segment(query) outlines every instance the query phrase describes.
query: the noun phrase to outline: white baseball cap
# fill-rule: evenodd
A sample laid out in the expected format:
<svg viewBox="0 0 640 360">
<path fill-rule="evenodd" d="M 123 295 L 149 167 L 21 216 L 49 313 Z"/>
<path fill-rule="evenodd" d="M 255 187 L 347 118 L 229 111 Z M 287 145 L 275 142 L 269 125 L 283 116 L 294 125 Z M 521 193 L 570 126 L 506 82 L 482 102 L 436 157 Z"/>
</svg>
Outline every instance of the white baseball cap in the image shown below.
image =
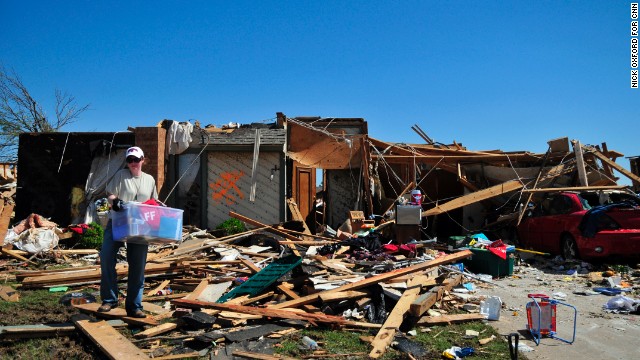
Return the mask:
<svg viewBox="0 0 640 360">
<path fill-rule="evenodd" d="M 143 158 L 144 156 L 144 154 L 141 148 L 135 146 L 133 147 L 128 148 L 125 154 L 125 158 L 130 157 L 128 156 L 133 156 L 139 159 Z"/>
</svg>

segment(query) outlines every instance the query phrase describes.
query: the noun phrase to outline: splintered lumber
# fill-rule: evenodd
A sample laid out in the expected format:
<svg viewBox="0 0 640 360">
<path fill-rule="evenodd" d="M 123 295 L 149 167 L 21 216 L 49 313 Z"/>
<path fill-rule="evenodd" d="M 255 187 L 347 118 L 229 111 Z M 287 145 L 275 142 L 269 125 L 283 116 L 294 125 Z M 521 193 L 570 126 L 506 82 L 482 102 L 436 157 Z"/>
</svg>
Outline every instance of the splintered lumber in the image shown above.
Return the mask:
<svg viewBox="0 0 640 360">
<path fill-rule="evenodd" d="M 89 320 L 74 320 L 74 324 L 94 342 L 103 352 L 109 358 L 115 360 L 145 359 L 149 359 L 142 350 L 137 347 L 105 321 L 92 322 Z"/>
<path fill-rule="evenodd" d="M 158 325 L 157 321 L 151 317 L 141 318 L 128 317 L 124 308 L 114 308 L 107 312 L 98 312 L 98 309 L 101 305 L 97 303 L 87 303 L 85 304 L 73 304 L 73 306 L 83 312 L 91 314 L 97 316 L 110 319 L 119 319 L 129 324 L 138 325 L 149 325 L 154 326 Z"/>
<path fill-rule="evenodd" d="M 252 307 L 248 306 L 224 304 L 181 299 L 171 301 L 177 306 L 189 308 L 209 308 L 224 311 L 230 311 L 239 313 L 257 315 L 266 317 L 287 319 L 291 319 L 307 321 L 311 323 L 324 323 L 347 326 L 370 328 L 379 328 L 380 324 L 372 324 L 363 322 L 359 322 L 347 320 L 339 316 L 312 313 L 308 313 L 301 311 L 295 311 L 276 309 Z"/>
<path fill-rule="evenodd" d="M 18 254 L 12 250 L 0 247 L 0 252 L 6 254 L 19 260 L 27 262 L 34 265 L 38 265 L 37 264 L 22 256 Z"/>
<path fill-rule="evenodd" d="M 451 278 L 446 279 L 441 286 L 434 287 L 429 291 L 419 297 L 411 304 L 410 308 L 410 312 L 412 316 L 419 317 L 441 299 L 445 291 L 449 291 L 454 287 L 460 284 L 462 281 L 463 276 L 459 274 Z"/>
<path fill-rule="evenodd" d="M 6 200 L 2 199 L 3 204 L 2 209 L 0 212 L 0 246 L 4 245 L 4 240 L 8 231 L 9 224 L 11 220 L 11 218 L 15 205 L 12 201 L 8 205 Z"/>
<path fill-rule="evenodd" d="M 519 180 L 512 180 L 507 182 L 500 184 L 481 190 L 465 195 L 440 205 L 436 205 L 436 207 L 422 212 L 422 217 L 437 215 L 462 207 L 513 191 L 521 189 L 523 185 Z"/>
<path fill-rule="evenodd" d="M 281 309 L 291 307 L 297 307 L 301 305 L 312 303 L 320 299 L 321 294 L 335 293 L 363 288 L 391 279 L 408 274 L 417 272 L 445 264 L 453 263 L 469 257 L 473 254 L 468 250 L 464 250 L 456 253 L 451 254 L 429 261 L 408 267 L 395 270 L 370 277 L 350 284 L 346 284 L 337 288 L 305 296 L 280 303 L 268 307 L 275 309 Z"/>
<path fill-rule="evenodd" d="M 147 293 L 147 296 L 153 296 L 157 294 L 160 291 L 164 289 L 170 284 L 170 280 L 165 280 L 155 288 L 151 290 Z"/>
<path fill-rule="evenodd" d="M 632 173 L 613 161 L 611 160 L 606 156 L 600 152 L 594 149 L 590 151 L 592 152 L 591 153 L 598 158 L 608 165 L 627 177 L 632 180 L 638 182 L 640 182 L 640 177 Z"/>
<path fill-rule="evenodd" d="M 293 241 L 300 241 L 300 239 L 294 236 L 257 221 L 237 213 L 230 211 L 229 214 L 232 217 L 257 227 L 266 227 L 265 230 L 266 230 L 280 236 Z M 292 250 L 295 255 L 300 256 L 300 254 L 294 245 L 288 245 Z"/>
<path fill-rule="evenodd" d="M 442 325 L 446 325 L 454 323 L 458 323 L 477 320 L 482 320 L 486 318 L 483 314 L 454 314 L 453 315 L 429 316 L 425 316 L 420 319 L 417 323 L 417 325 L 426 326 Z"/>
<path fill-rule="evenodd" d="M 100 268 L 97 266 L 82 271 L 74 272 L 75 271 L 32 276 L 24 278 L 21 285 L 25 288 L 35 288 L 51 286 L 57 286 L 69 284 L 100 282 Z M 145 269 L 145 277 L 159 276 L 176 275 L 183 273 L 186 265 L 177 263 L 157 264 L 147 263 Z M 121 279 L 127 276 L 128 266 L 116 267 L 117 277 Z"/>
<path fill-rule="evenodd" d="M 252 273 L 257 273 L 261 271 L 262 269 L 256 265 L 250 260 L 242 258 L 240 260 L 246 267 L 250 269 Z"/>
<path fill-rule="evenodd" d="M 522 192 L 527 193 L 549 193 L 556 192 L 573 191 L 580 192 L 578 191 L 601 190 L 619 190 L 623 189 L 628 188 L 628 186 L 620 185 L 602 185 L 600 186 L 589 186 L 567 187 L 549 188 L 527 189 L 522 190 Z"/>
<path fill-rule="evenodd" d="M 198 298 L 202 292 L 204 292 L 208 285 L 208 280 L 204 279 L 200 283 L 190 294 L 185 297 L 185 299 L 189 299 L 194 300 Z"/>
<path fill-rule="evenodd" d="M 298 207 L 296 202 L 292 198 L 288 198 L 287 201 L 288 207 L 292 215 L 293 220 L 301 222 L 303 226 L 304 230 L 304 234 L 309 235 L 311 235 L 311 232 L 306 223 Z"/>
<path fill-rule="evenodd" d="M 383 355 L 387 348 L 393 340 L 396 332 L 396 329 L 400 327 L 411 304 L 419 295 L 421 288 L 421 283 L 429 279 L 429 276 L 421 275 L 415 277 L 408 282 L 407 288 L 402 295 L 385 321 L 381 328 L 372 342 L 373 348 L 368 356 L 372 358 L 377 358 Z"/>
<path fill-rule="evenodd" d="M 370 296 L 370 292 L 366 291 L 351 290 L 351 291 L 336 292 L 330 293 L 323 293 L 325 292 L 320 293 L 320 299 L 324 302 L 341 301 L 347 299 L 355 299 Z"/>
</svg>

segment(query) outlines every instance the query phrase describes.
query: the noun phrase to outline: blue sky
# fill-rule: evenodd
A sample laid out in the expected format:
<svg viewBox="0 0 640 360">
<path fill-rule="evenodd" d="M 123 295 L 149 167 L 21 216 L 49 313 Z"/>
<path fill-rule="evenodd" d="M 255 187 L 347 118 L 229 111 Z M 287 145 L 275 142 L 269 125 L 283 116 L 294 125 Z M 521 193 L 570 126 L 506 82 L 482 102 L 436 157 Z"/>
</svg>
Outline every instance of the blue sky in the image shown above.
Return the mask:
<svg viewBox="0 0 640 360">
<path fill-rule="evenodd" d="M 473 150 L 499 149 L 544 152 L 550 139 L 567 136 L 587 144 L 607 143 L 609 148 L 631 156 L 640 155 L 637 128 L 640 117 L 640 90 L 630 88 L 630 1 L 305 1 L 0 1 L 0 63 L 16 71 L 35 97 L 50 109 L 56 87 L 74 95 L 80 103 L 91 103 L 91 110 L 65 131 L 123 131 L 129 126 L 152 126 L 162 119 L 184 120 L 199 119 L 202 124 L 248 123 L 273 118 L 278 110 L 290 116 L 361 117 L 368 121 L 370 136 L 393 142 L 423 143 L 410 126 L 417 124 L 434 140 L 447 144 L 455 140 Z M 627 158 L 617 162 L 628 168 Z"/>
</svg>

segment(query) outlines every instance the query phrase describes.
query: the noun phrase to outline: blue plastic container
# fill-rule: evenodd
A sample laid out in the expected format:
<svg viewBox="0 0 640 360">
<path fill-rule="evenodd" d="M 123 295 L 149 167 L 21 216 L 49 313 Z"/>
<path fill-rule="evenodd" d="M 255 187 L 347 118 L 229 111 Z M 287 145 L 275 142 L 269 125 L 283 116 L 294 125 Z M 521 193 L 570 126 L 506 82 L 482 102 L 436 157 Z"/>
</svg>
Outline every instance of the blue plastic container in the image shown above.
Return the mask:
<svg viewBox="0 0 640 360">
<path fill-rule="evenodd" d="M 122 211 L 118 212 L 112 212 L 112 232 L 114 241 L 149 244 L 157 244 L 176 243 L 182 241 L 182 236 L 183 210 L 166 207 L 147 205 L 136 203 L 126 203 Z"/>
</svg>

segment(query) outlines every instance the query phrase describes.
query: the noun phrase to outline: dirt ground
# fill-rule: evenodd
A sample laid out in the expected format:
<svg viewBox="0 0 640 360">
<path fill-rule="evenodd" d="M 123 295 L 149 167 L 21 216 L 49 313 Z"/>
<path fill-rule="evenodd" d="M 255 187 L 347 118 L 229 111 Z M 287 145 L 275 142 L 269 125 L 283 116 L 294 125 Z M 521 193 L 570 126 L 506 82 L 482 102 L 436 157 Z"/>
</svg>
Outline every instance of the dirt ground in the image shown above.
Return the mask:
<svg viewBox="0 0 640 360">
<path fill-rule="evenodd" d="M 500 296 L 503 306 L 499 320 L 491 322 L 500 334 L 520 333 L 519 342 L 530 347 L 533 351 L 524 353 L 529 360 L 543 359 L 630 359 L 639 357 L 637 342 L 640 337 L 640 315 L 607 313 L 602 308 L 612 297 L 605 295 L 578 295 L 573 292 L 588 290 L 601 285 L 590 281 L 588 274 L 581 274 L 575 277 L 567 275 L 567 268 L 571 268 L 573 264 L 564 264 L 525 255 L 525 260 L 536 266 L 514 266 L 514 276 L 494 281 L 501 286 L 479 287 L 477 295 Z M 569 344 L 556 339 L 543 337 L 537 346 L 527 329 L 526 304 L 531 301 L 526 295 L 532 293 L 542 293 L 550 296 L 558 292 L 566 294 L 564 302 L 577 308 L 577 316 L 575 336 L 575 343 Z M 557 336 L 564 339 L 571 340 L 573 336 L 574 324 L 573 318 L 574 312 L 571 307 L 557 305 Z M 638 299 L 632 292 L 626 296 Z M 634 292 L 638 293 L 637 284 Z"/>
</svg>

